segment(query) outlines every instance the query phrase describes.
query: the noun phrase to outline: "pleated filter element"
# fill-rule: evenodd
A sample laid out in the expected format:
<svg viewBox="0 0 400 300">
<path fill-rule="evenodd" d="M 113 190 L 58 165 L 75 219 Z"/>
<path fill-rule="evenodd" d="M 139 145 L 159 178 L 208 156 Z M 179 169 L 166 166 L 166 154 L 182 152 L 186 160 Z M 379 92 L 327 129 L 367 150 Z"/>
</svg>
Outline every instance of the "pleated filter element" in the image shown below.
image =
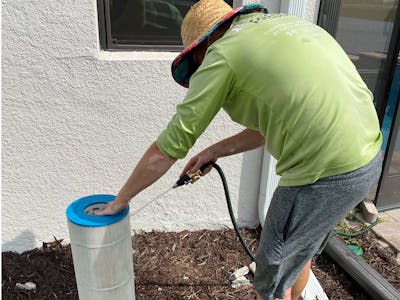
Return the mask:
<svg viewBox="0 0 400 300">
<path fill-rule="evenodd" d="M 91 195 L 78 199 L 69 205 L 66 212 L 76 279 L 79 297 L 80 300 L 108 300 L 112 299 L 125 300 L 134 300 L 135 298 L 132 246 L 129 213 L 129 206 L 117 214 L 110 216 L 97 216 L 93 214 L 104 206 L 115 199 L 114 195 Z"/>
</svg>

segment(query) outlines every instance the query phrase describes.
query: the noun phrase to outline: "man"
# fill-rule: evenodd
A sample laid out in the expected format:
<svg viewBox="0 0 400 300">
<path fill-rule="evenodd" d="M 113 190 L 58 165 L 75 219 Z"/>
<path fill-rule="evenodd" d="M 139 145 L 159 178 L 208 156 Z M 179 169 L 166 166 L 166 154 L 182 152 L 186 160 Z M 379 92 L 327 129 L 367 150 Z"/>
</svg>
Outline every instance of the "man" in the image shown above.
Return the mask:
<svg viewBox="0 0 400 300">
<path fill-rule="evenodd" d="M 277 160 L 277 172 L 281 178 L 269 208 L 256 257 L 257 268 L 254 285 L 261 299 L 298 299 L 307 282 L 312 258 L 324 244 L 329 233 L 341 218 L 361 201 L 379 177 L 381 160 L 379 153 L 382 139 L 370 92 L 345 53 L 330 35 L 317 26 L 292 16 L 268 15 L 259 5 L 251 5 L 233 10 L 221 0 L 201 0 L 190 9 L 182 22 L 182 38 L 185 49 L 172 63 L 173 78 L 180 84 L 189 88 L 184 101 L 177 106 L 177 112 L 157 141 L 151 145 L 114 200 L 100 214 L 113 214 L 124 208 L 132 198 L 163 175 L 177 159 L 183 158 L 220 109 L 224 109 L 234 121 L 247 127 L 244 131 L 208 147 L 189 161 L 181 175 L 198 170 L 202 164 L 264 145 Z"/>
</svg>

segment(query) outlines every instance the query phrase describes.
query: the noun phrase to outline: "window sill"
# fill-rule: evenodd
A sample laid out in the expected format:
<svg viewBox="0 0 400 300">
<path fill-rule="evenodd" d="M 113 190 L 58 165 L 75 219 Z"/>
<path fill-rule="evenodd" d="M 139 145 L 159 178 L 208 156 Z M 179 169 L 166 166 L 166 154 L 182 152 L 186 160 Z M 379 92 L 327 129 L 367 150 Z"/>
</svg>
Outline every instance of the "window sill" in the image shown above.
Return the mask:
<svg viewBox="0 0 400 300">
<path fill-rule="evenodd" d="M 175 59 L 176 56 L 178 56 L 179 52 L 169 52 L 135 51 L 102 51 L 104 50 L 98 52 L 97 57 L 98 60 L 115 61 L 120 61 L 143 60 L 167 60 L 171 61 Z"/>
</svg>

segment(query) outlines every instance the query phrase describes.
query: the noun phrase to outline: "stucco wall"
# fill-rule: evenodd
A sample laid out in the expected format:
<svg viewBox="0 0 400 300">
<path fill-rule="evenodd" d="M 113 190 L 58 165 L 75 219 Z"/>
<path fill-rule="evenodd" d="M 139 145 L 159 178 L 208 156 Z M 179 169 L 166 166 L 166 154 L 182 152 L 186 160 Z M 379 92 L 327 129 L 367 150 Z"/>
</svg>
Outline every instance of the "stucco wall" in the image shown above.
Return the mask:
<svg viewBox="0 0 400 300">
<path fill-rule="evenodd" d="M 4 0 L 2 4 L 2 228 L 2 251 L 10 250 L 21 251 L 33 248 L 53 238 L 69 240 L 64 209 L 74 200 L 83 196 L 99 193 L 116 194 L 147 147 L 153 142 L 172 116 L 176 105 L 184 96 L 185 90 L 177 85 L 170 75 L 170 63 L 177 53 L 107 53 L 99 50 L 96 4 L 95 0 L 36 1 Z M 195 184 L 171 191 L 158 201 L 131 218 L 132 229 L 177 231 L 231 226 L 220 181 L 215 171 Z M 261 159 L 260 150 L 251 153 L 220 159 L 220 164 L 227 176 L 234 207 L 239 207 L 239 220 L 242 225 L 256 225 L 256 205 L 259 180 L 257 167 Z M 221 112 L 193 148 L 186 159 L 177 162 L 163 178 L 134 199 L 131 205 L 133 211 L 171 186 L 190 156 L 216 141 L 239 131 L 241 127 L 232 123 L 225 113 Z M 279 6 L 279 1 L 271 1 L 271 5 Z M 250 176 L 256 172 L 256 180 Z"/>
</svg>

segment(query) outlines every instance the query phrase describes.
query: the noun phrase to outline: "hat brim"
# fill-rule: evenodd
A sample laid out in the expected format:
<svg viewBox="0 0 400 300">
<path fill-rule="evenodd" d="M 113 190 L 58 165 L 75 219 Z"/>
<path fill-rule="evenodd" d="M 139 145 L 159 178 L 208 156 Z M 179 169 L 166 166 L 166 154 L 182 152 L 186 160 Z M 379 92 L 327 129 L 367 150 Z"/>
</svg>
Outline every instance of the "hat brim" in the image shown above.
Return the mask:
<svg viewBox="0 0 400 300">
<path fill-rule="evenodd" d="M 201 38 L 190 45 L 185 49 L 176 57 L 172 63 L 171 68 L 172 75 L 175 81 L 181 85 L 187 88 L 189 84 L 190 77 L 195 73 L 199 66 L 194 61 L 191 54 L 194 49 L 209 36 L 218 28 L 223 24 L 232 18 L 240 14 L 244 14 L 253 12 L 253 11 L 262 9 L 267 14 L 267 10 L 262 5 L 258 4 L 249 4 L 235 9 L 230 12 L 220 21 L 216 24 L 205 34 Z"/>
</svg>

